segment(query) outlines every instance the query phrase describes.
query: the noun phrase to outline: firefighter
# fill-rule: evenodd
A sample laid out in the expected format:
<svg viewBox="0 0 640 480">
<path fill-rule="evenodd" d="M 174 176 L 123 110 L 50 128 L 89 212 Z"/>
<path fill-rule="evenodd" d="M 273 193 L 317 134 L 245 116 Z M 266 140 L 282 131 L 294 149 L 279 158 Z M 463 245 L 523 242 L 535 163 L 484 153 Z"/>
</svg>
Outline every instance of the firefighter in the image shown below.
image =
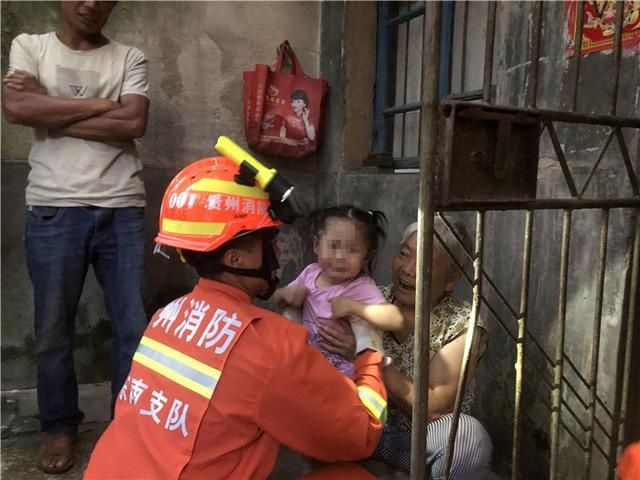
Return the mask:
<svg viewBox="0 0 640 480">
<path fill-rule="evenodd" d="M 160 214 L 160 229 L 156 243 L 177 248 L 182 258 L 195 269 L 201 279 L 192 291 L 168 304 L 154 315 L 133 358 L 132 368 L 116 402 L 115 418 L 98 441 L 84 476 L 88 479 L 266 478 L 272 471 L 280 443 L 313 458 L 326 461 L 346 461 L 369 457 L 378 443 L 386 410 L 386 393 L 381 377 L 381 353 L 370 348 L 377 343 L 366 336 L 357 338 L 357 356 L 353 380 L 337 372 L 316 349 L 307 344 L 307 330 L 281 316 L 252 304 L 253 297 L 268 298 L 277 285 L 276 228 L 280 223 L 265 191 L 247 181 L 238 183 L 238 167 L 231 160 L 223 157 L 199 160 L 179 172 L 166 190 Z"/>
</svg>

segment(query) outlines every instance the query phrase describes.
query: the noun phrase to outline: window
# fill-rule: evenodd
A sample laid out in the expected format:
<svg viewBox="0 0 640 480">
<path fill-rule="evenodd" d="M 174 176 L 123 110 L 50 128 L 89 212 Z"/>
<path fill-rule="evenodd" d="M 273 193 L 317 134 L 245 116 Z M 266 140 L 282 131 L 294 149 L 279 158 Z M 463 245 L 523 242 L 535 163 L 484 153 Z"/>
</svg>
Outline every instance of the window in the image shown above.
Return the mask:
<svg viewBox="0 0 640 480">
<path fill-rule="evenodd" d="M 420 120 L 420 99 L 422 62 L 423 30 L 425 8 L 423 2 L 379 2 L 378 7 L 378 25 L 373 144 L 374 153 L 390 156 L 394 167 L 398 172 L 418 167 Z M 476 100 L 482 97 L 482 82 L 487 12 L 487 2 L 458 2 L 448 1 L 443 3 L 441 39 L 440 97 Z"/>
</svg>

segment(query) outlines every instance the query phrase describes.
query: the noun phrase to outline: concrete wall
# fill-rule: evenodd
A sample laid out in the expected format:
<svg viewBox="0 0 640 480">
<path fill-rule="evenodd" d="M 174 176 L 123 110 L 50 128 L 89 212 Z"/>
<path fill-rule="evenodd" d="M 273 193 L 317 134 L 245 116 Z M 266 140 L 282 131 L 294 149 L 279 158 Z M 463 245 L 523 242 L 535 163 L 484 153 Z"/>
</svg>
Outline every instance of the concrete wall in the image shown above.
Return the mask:
<svg viewBox="0 0 640 480">
<path fill-rule="evenodd" d="M 147 133 L 138 145 L 145 166 L 144 177 L 148 195 L 147 222 L 147 270 L 146 303 L 149 315 L 172 298 L 190 289 L 194 276 L 173 257 L 170 261 L 151 255 L 162 194 L 170 179 L 180 168 L 194 160 L 213 154 L 213 146 L 218 136 L 224 134 L 243 144 L 242 109 L 242 72 L 253 68 L 254 63 L 272 63 L 278 42 L 289 39 L 309 75 L 318 76 L 320 59 L 319 44 L 321 4 L 314 2 L 118 2 L 106 28 L 107 36 L 141 48 L 149 59 L 151 111 Z M 2 119 L 2 391 L 35 387 L 35 374 L 31 290 L 25 266 L 23 240 L 24 218 L 24 191 L 28 171 L 27 158 L 31 135 L 30 129 L 8 124 Z M 75 356 L 77 373 L 81 384 L 109 379 L 108 358 L 110 324 L 103 303 L 101 291 L 91 271 L 85 287 L 78 311 Z M 59 4 L 55 2 L 2 2 L 2 71 L 6 72 L 10 40 L 20 32 L 39 33 L 55 30 L 59 19 Z M 299 161 L 269 159 L 270 163 L 285 171 L 313 207 L 314 203 L 312 174 L 317 168 L 314 156 Z M 303 260 L 300 250 L 301 238 L 295 229 L 283 229 L 283 276 L 288 279 L 301 270 Z"/>
</svg>

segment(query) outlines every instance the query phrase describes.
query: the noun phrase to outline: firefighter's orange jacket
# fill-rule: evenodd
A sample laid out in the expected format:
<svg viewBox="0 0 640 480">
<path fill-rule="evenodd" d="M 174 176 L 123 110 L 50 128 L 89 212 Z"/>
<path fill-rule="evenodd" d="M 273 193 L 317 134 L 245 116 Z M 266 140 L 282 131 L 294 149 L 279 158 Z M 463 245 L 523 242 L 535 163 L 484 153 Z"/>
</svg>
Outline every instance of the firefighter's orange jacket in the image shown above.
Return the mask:
<svg viewBox="0 0 640 480">
<path fill-rule="evenodd" d="M 281 316 L 255 306 L 245 292 L 222 283 L 201 279 L 198 285 L 179 303 L 180 309 L 173 312 L 177 322 L 186 318 L 188 309 L 198 307 L 200 300 L 212 305 L 208 315 L 217 308 L 227 312 L 237 312 L 237 318 L 249 321 L 229 350 L 214 392 L 198 414 L 197 398 L 203 398 L 179 384 L 159 376 L 137 361 L 133 362 L 128 383 L 135 379 L 145 382 L 148 388 L 135 406 L 126 391 L 122 391 L 116 405 L 116 415 L 96 446 L 85 474 L 85 479 L 123 479 L 128 478 L 233 479 L 266 478 L 272 470 L 281 443 L 308 456 L 325 461 L 354 460 L 369 457 L 378 442 L 383 427 L 359 393 L 362 389 L 374 392 L 386 407 L 386 392 L 381 378 L 380 353 L 368 351 L 357 357 L 353 381 L 341 374 L 316 350 L 307 344 L 307 330 Z M 178 354 L 196 358 L 197 334 L 191 343 L 176 338 L 174 324 L 171 329 L 154 328 L 166 314 L 167 307 L 154 315 L 144 337 L 153 336 L 155 342 L 166 342 Z M 141 409 L 150 410 L 149 393 L 153 387 L 161 391 L 159 396 L 168 399 L 163 415 L 159 412 L 155 420 Z M 193 423 L 179 424 L 180 415 L 191 401 L 187 417 Z M 172 406 L 168 415 L 169 405 L 174 397 L 182 400 Z"/>
</svg>

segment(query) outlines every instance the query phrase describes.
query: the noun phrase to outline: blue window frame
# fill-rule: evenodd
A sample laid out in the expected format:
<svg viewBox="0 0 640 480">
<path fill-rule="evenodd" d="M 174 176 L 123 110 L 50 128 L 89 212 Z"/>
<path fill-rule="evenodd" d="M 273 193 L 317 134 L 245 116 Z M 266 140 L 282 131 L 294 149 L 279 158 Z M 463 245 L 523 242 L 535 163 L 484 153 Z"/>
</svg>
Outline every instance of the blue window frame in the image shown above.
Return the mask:
<svg viewBox="0 0 640 480">
<path fill-rule="evenodd" d="M 422 55 L 422 33 L 425 11 L 424 2 L 391 2 L 378 2 L 377 54 L 374 106 L 373 153 L 391 158 L 395 169 L 414 168 L 418 167 L 419 143 L 420 91 Z M 460 92 L 464 87 L 467 20 L 469 7 L 467 2 L 444 1 L 442 15 L 440 81 L 440 96 L 473 100 L 481 98 L 481 90 Z M 454 26 L 463 29 L 458 48 L 462 53 L 457 60 L 458 87 L 452 95 L 452 69 L 454 61 Z M 456 19 L 456 3 L 461 7 Z"/>
</svg>

